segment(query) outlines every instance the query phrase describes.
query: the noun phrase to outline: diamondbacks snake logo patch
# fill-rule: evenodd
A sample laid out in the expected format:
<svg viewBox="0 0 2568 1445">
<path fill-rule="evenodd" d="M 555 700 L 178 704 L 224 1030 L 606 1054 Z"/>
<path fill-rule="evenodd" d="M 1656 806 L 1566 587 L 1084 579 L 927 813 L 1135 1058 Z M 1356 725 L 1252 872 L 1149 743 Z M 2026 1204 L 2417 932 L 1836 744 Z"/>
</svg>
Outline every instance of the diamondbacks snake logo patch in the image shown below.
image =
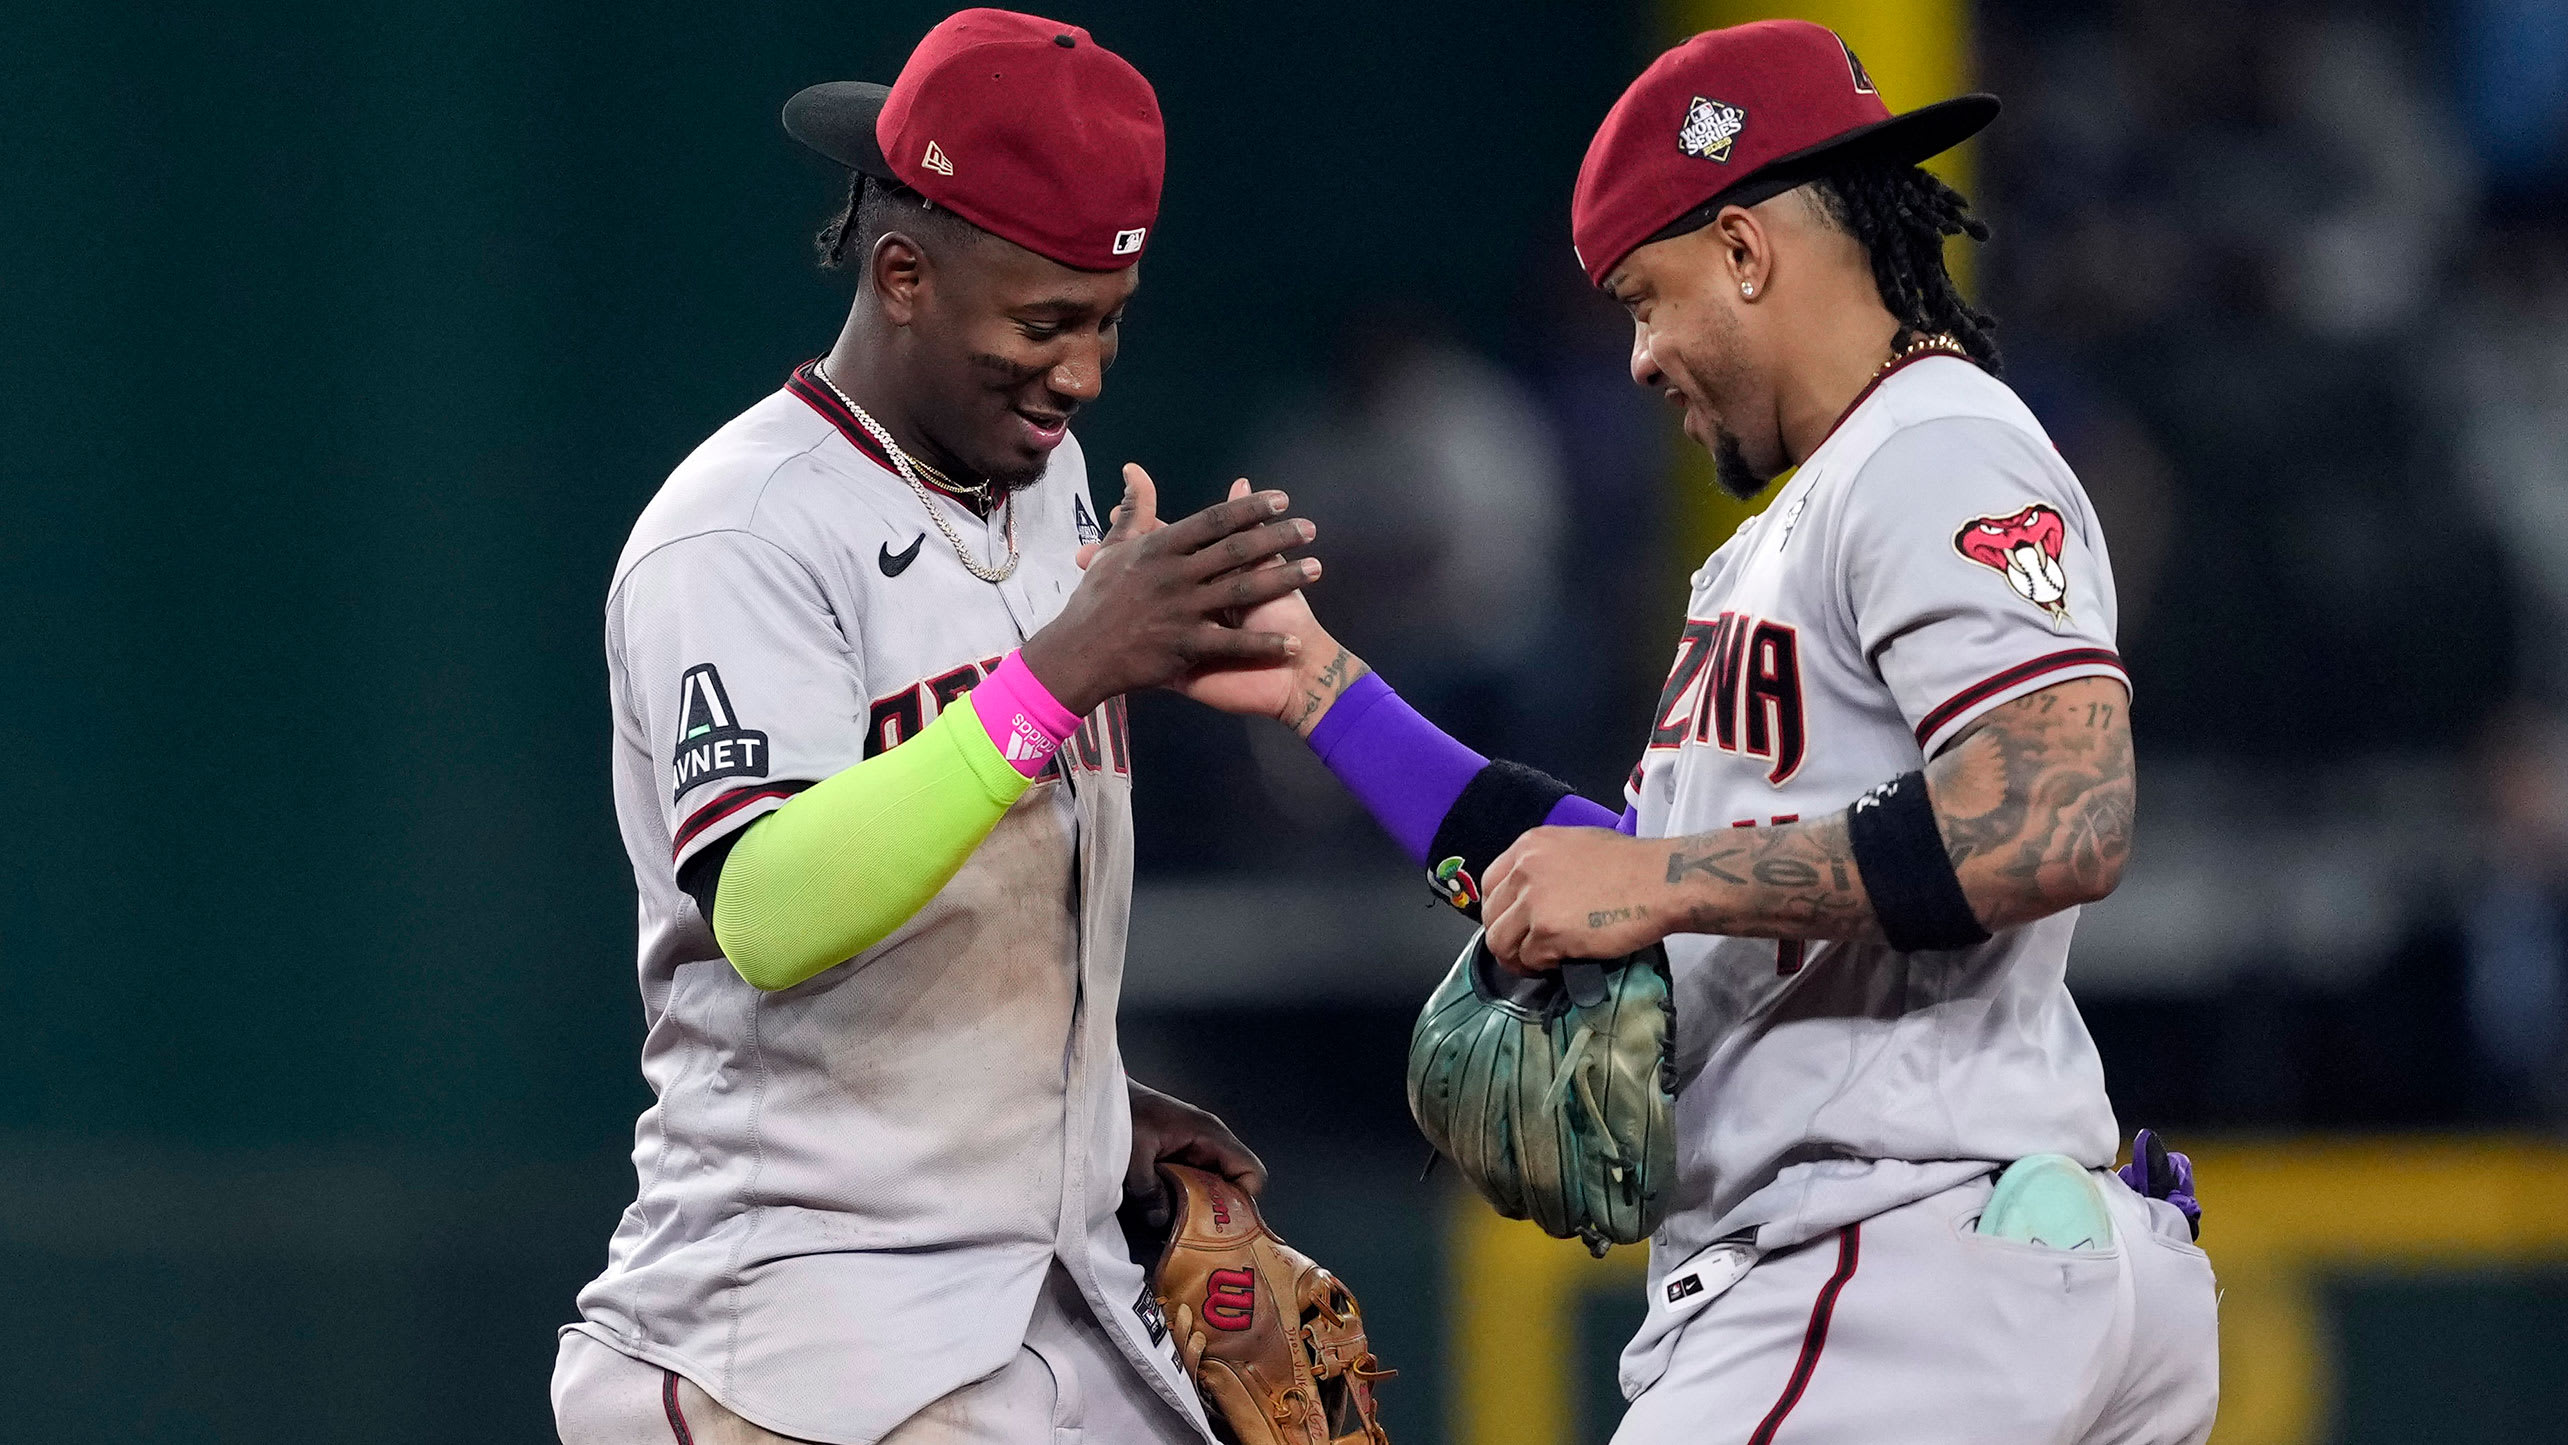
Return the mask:
<svg viewBox="0 0 2568 1445">
<path fill-rule="evenodd" d="M 2037 502 L 2012 515 L 1976 517 L 1963 524 L 1953 538 L 1953 549 L 1963 558 L 1998 572 L 2017 595 L 2047 612 L 2055 630 L 2068 624 L 2068 579 L 2061 562 L 2066 526 L 2057 510 Z"/>
</svg>

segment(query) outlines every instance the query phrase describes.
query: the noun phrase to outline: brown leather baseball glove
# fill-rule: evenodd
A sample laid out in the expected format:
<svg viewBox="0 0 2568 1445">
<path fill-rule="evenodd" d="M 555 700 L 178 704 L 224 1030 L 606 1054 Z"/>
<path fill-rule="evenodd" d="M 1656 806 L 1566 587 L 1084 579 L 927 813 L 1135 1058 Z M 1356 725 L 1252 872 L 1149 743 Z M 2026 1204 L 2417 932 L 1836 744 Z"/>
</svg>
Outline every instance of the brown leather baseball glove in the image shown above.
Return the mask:
<svg viewBox="0 0 2568 1445">
<path fill-rule="evenodd" d="M 1158 1170 L 1171 1207 L 1168 1239 L 1150 1276 L 1185 1369 L 1235 1445 L 1390 1445 L 1379 1418 L 1371 1383 L 1395 1373 L 1381 1368 L 1369 1348 L 1357 1302 L 1331 1273 L 1283 1242 L 1262 1220 L 1251 1197 L 1220 1176 L 1188 1166 L 1162 1163 Z"/>
</svg>

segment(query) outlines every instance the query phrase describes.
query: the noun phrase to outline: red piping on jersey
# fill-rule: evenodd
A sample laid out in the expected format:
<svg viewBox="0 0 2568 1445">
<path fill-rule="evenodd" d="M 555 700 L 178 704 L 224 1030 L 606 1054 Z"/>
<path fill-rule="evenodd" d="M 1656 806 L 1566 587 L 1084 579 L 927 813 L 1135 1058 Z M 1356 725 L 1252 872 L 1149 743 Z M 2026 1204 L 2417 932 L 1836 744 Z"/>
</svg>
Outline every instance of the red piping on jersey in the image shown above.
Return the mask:
<svg viewBox="0 0 2568 1445">
<path fill-rule="evenodd" d="M 663 1406 L 676 1445 L 694 1445 L 692 1435 L 684 1416 L 677 1389 L 679 1378 L 674 1372 L 664 1370 Z"/>
<path fill-rule="evenodd" d="M 1963 690 L 1928 714 L 1916 725 L 1915 734 L 1921 747 L 1952 719 L 1993 694 L 2032 679 L 2069 668 L 2093 664 L 2109 666 L 2120 672 L 2123 666 L 2118 654 L 2109 649 L 2088 647 L 2065 650 L 2018 664 Z"/>
<path fill-rule="evenodd" d="M 1825 1346 L 1837 1298 L 1856 1270 L 1859 1258 L 1859 1224 L 1845 1226 L 1839 1233 L 1839 1256 L 1835 1271 L 1818 1292 L 1796 1364 L 1782 1394 L 1751 1436 L 1748 1445 L 1768 1445 L 1807 1387 Z"/>
<path fill-rule="evenodd" d="M 788 799 L 809 785 L 800 783 L 760 785 L 735 790 L 718 796 L 696 812 L 682 825 L 673 841 L 673 859 L 708 828 L 755 802 L 769 798 Z"/>
<path fill-rule="evenodd" d="M 833 393 L 811 372 L 818 362 L 805 362 L 789 375 L 787 389 L 823 416 L 865 457 L 887 471 L 898 473 L 899 468 L 876 440 L 849 412 Z M 920 481 L 931 489 L 971 507 L 978 499 L 937 485 L 922 475 Z"/>
</svg>

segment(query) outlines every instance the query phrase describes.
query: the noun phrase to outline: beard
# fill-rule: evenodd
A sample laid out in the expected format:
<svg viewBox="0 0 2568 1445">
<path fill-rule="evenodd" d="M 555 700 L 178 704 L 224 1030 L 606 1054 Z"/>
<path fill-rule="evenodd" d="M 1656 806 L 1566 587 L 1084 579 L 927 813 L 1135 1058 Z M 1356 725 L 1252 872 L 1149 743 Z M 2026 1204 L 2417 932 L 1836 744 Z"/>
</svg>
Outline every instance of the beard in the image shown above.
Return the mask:
<svg viewBox="0 0 2568 1445">
<path fill-rule="evenodd" d="M 1741 356 L 1745 342 L 1739 323 L 1716 310 L 1709 319 L 1710 325 L 1699 351 L 1689 347 L 1684 355 L 1685 371 L 1701 379 L 1701 392 L 1737 396 L 1747 393 Z M 1741 501 L 1753 498 L 1769 484 L 1774 473 L 1760 474 L 1746 456 L 1740 436 L 1706 406 L 1712 425 L 1711 451 L 1715 481 L 1722 491 Z"/>
<path fill-rule="evenodd" d="M 1007 451 L 993 448 L 971 448 L 949 444 L 940 433 L 944 428 L 921 426 L 936 458 L 933 463 L 964 488 L 986 482 L 995 498 L 1030 488 L 1049 472 L 1049 455 L 1029 461 Z M 960 428 L 968 438 L 973 433 L 967 428 Z"/>
<path fill-rule="evenodd" d="M 1750 500 L 1770 483 L 1771 476 L 1759 476 L 1745 457 L 1743 447 L 1737 435 L 1725 426 L 1716 423 L 1713 455 L 1715 482 L 1727 494 L 1741 501 Z"/>
</svg>

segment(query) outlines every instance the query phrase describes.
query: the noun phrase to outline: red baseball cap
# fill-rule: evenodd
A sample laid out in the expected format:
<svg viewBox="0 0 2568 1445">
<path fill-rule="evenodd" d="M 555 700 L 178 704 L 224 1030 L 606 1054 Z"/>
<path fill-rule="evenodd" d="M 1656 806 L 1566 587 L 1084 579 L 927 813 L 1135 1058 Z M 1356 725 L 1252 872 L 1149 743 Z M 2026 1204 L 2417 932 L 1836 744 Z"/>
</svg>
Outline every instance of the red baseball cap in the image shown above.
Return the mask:
<svg viewBox="0 0 2568 1445">
<path fill-rule="evenodd" d="M 1971 94 L 1893 116 L 1851 48 L 1828 28 L 1797 20 L 1769 20 L 1701 33 L 1661 55 L 1622 95 L 1590 142 L 1573 197 L 1573 241 L 1584 271 L 1598 285 L 1639 246 L 1702 227 L 1728 205 L 1753 205 L 1852 161 L 1916 164 L 1965 140 L 1995 118 L 2000 104 L 1994 95 Z"/>
<path fill-rule="evenodd" d="M 798 141 L 852 169 L 907 187 L 980 227 L 1076 270 L 1116 271 L 1139 261 L 1158 208 L 1164 173 L 1164 130 L 1154 90 L 1135 68 L 1075 26 L 996 8 L 956 12 L 928 32 L 891 85 L 831 81 L 801 90 L 784 107 L 783 124 Z"/>
</svg>

